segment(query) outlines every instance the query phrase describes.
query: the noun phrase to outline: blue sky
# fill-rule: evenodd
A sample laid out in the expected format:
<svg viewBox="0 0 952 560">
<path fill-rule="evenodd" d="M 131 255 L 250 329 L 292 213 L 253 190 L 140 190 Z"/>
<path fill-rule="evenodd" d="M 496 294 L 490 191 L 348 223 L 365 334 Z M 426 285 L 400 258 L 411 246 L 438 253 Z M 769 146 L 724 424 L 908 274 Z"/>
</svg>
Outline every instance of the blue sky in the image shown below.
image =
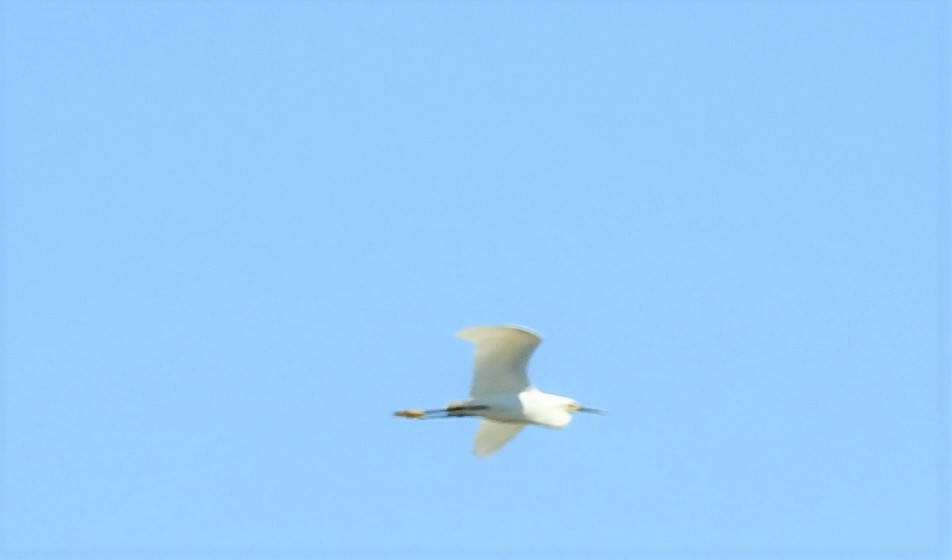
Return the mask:
<svg viewBox="0 0 952 560">
<path fill-rule="evenodd" d="M 2 170 L 0 188 L 2 454 L 0 460 L 3 553 L 8 557 L 293 558 L 383 557 L 894 558 L 949 558 L 949 144 L 948 3 L 935 1 L 415 2 L 145 2 L 2 2 Z M 580 416 L 564 430 L 528 429 L 489 461 L 469 454 L 476 421 L 412 422 L 390 417 L 397 408 L 440 406 L 467 394 L 471 349 L 451 335 L 465 325 L 525 324 L 546 336 L 529 368 L 536 386 L 609 411 L 606 416 Z"/>
</svg>

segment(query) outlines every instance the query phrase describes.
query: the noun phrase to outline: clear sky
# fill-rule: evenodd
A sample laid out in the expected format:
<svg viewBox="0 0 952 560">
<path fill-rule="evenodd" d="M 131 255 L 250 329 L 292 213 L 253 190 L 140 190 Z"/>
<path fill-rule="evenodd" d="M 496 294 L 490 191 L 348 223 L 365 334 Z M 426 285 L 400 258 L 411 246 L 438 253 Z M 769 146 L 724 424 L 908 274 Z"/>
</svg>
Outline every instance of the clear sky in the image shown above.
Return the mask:
<svg viewBox="0 0 952 560">
<path fill-rule="evenodd" d="M 11 558 L 545 558 L 940 558 L 949 556 L 949 95 L 948 3 L 935 1 L 118 1 L 2 2 L 2 153 L 0 278 L 2 434 L 0 460 L 3 552 Z M 410 421 L 391 417 L 397 408 L 436 407 L 467 395 L 472 348 L 452 335 L 463 326 L 496 323 L 525 324 L 546 336 L 529 367 L 536 386 L 609 411 L 606 416 L 580 415 L 564 431 L 530 427 L 488 461 L 470 455 L 476 420 Z"/>
</svg>

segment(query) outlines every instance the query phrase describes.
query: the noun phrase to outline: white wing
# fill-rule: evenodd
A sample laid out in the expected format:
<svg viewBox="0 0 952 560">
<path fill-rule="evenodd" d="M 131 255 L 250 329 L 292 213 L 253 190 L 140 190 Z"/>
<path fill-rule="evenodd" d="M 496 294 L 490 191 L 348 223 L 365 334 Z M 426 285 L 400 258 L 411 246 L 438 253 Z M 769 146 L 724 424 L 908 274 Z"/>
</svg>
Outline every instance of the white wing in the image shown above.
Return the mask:
<svg viewBox="0 0 952 560">
<path fill-rule="evenodd" d="M 478 326 L 464 329 L 456 334 L 459 338 L 472 342 L 476 345 L 474 357 L 474 369 L 470 397 L 476 397 L 494 394 L 516 394 L 529 386 L 526 368 L 531 355 L 541 341 L 541 336 L 523 327 L 509 326 Z"/>
<path fill-rule="evenodd" d="M 525 426 L 525 424 L 499 422 L 487 419 L 483 419 L 479 427 L 474 442 L 473 453 L 482 458 L 487 458 L 497 451 L 520 432 Z"/>
</svg>

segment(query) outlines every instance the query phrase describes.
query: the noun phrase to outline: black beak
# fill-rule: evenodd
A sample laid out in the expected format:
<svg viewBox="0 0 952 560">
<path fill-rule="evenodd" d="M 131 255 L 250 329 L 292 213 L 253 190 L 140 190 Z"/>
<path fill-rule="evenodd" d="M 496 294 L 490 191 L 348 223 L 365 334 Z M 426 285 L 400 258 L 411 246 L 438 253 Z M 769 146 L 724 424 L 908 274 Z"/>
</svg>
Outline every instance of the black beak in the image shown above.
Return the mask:
<svg viewBox="0 0 952 560">
<path fill-rule="evenodd" d="M 598 414 L 603 414 L 606 413 L 602 410 L 593 408 L 583 407 L 579 407 L 577 411 L 584 412 Z"/>
</svg>

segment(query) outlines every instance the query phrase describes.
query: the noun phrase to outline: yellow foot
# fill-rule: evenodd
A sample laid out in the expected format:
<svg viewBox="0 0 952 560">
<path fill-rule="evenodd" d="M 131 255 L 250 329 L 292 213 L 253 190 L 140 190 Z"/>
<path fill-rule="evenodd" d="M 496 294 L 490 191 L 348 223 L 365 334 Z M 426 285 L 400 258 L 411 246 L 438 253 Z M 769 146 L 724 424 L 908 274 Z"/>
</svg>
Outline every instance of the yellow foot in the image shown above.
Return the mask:
<svg viewBox="0 0 952 560">
<path fill-rule="evenodd" d="M 415 409 L 408 410 L 398 411 L 394 413 L 394 416 L 409 418 L 415 418 L 419 419 L 425 417 L 425 413 L 423 410 Z"/>
</svg>

